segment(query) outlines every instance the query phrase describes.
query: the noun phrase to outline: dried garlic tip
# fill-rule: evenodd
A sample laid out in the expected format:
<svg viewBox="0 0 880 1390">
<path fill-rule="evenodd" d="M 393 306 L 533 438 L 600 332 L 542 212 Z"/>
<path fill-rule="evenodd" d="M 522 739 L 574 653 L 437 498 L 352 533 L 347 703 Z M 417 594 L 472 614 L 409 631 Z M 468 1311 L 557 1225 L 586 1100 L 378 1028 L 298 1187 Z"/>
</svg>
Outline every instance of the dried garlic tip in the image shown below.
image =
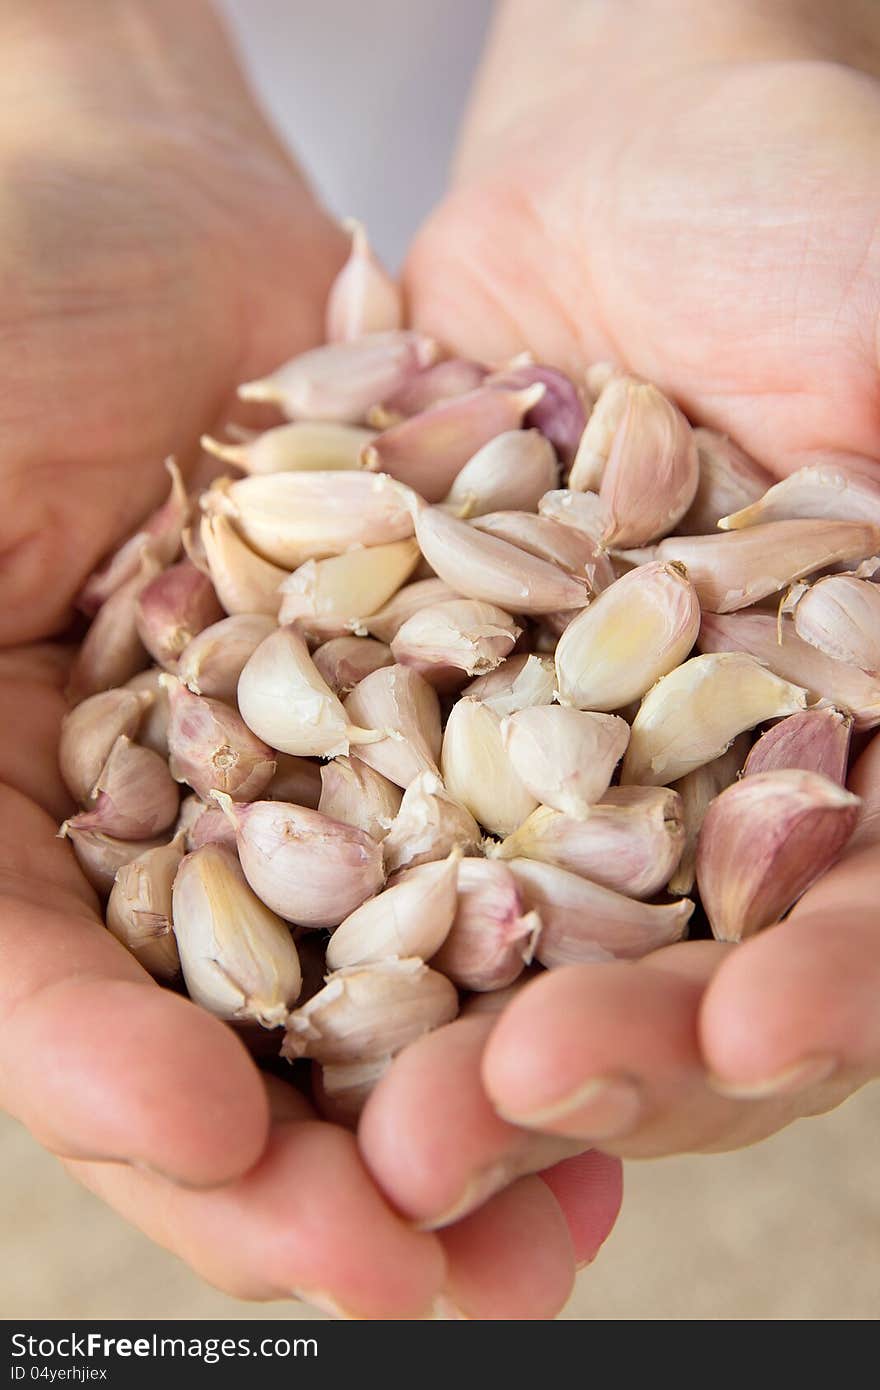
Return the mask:
<svg viewBox="0 0 880 1390">
<path fill-rule="evenodd" d="M 759 773 L 745 778 L 721 793 L 709 807 L 701 831 L 697 856 L 697 879 L 702 900 L 716 939 L 736 942 L 778 921 L 804 892 L 835 861 L 854 830 L 861 802 L 822 774 L 794 770 Z"/>
<path fill-rule="evenodd" d="M 855 731 L 870 729 L 880 724 L 880 681 L 850 664 L 832 659 L 797 636 L 790 619 L 784 617 L 778 624 L 775 615 L 749 612 L 723 616 L 705 613 L 703 617 L 698 645 L 703 652 L 746 652 L 781 677 L 805 688 L 811 700 L 822 699 L 854 717 Z"/>
<path fill-rule="evenodd" d="M 743 776 L 761 772 L 796 769 L 820 773 L 840 785 L 845 786 L 853 718 L 830 707 L 802 711 L 777 722 L 760 737 L 749 752 L 743 767 Z"/>
<path fill-rule="evenodd" d="M 560 702 L 583 710 L 608 711 L 620 709 L 645 694 L 660 679 L 685 660 L 699 632 L 700 610 L 696 592 L 680 566 L 655 562 L 628 572 L 606 589 L 563 630 L 555 657 Z"/>
<path fill-rule="evenodd" d="M 398 487 L 385 475 L 354 471 L 328 472 L 317 471 L 277 473 L 215 484 L 202 501 L 209 514 L 224 514 L 233 521 L 244 540 L 265 560 L 291 570 L 309 560 L 338 555 L 355 546 L 373 546 L 408 538 L 413 532 L 412 519 Z"/>
<path fill-rule="evenodd" d="M 326 336 L 329 343 L 355 340 L 365 335 L 400 329 L 403 323 L 403 307 L 401 291 L 394 280 L 379 262 L 371 250 L 364 225 L 351 218 L 345 223 L 352 237 L 349 257 L 334 280 L 328 296 L 326 316 Z"/>
<path fill-rule="evenodd" d="M 72 666 L 67 694 L 71 703 L 75 704 L 95 693 L 124 685 L 130 678 L 149 664 L 149 658 L 137 630 L 136 615 L 137 600 L 142 591 L 161 571 L 161 564 L 147 547 L 140 551 L 140 566 L 136 574 L 118 587 L 103 603 L 89 626 Z"/>
<path fill-rule="evenodd" d="M 849 574 L 836 574 L 820 579 L 806 590 L 793 605 L 793 619 L 795 634 L 833 659 L 851 664 L 873 676 L 880 676 L 880 586 Z"/>
<path fill-rule="evenodd" d="M 458 1010 L 458 995 L 450 981 L 415 957 L 346 968 L 334 973 L 321 991 L 289 1017 L 282 1055 L 292 1060 L 306 1055 L 324 1064 L 364 1062 L 394 1055 L 421 1035 L 454 1019 Z"/>
<path fill-rule="evenodd" d="M 313 1072 L 315 1104 L 320 1114 L 332 1123 L 354 1128 L 367 1101 L 390 1064 L 391 1058 L 386 1056 L 365 1062 L 342 1064 L 315 1065 L 317 1076 Z"/>
<path fill-rule="evenodd" d="M 275 630 L 276 624 L 273 618 L 259 613 L 230 615 L 208 626 L 188 643 L 179 657 L 176 673 L 181 681 L 194 693 L 229 702 L 235 702 L 239 677 L 247 661 L 264 638 Z"/>
<path fill-rule="evenodd" d="M 794 580 L 843 560 L 858 560 L 871 553 L 880 543 L 880 530 L 866 523 L 813 520 L 789 520 L 752 527 L 742 531 L 701 536 L 673 537 L 661 542 L 657 548 L 658 559 L 683 563 L 705 609 L 722 614 L 746 607 L 790 585 Z"/>
<path fill-rule="evenodd" d="M 142 746 L 150 748 L 167 760 L 168 754 L 168 727 L 170 719 L 170 710 L 167 692 L 159 682 L 164 672 L 158 667 L 152 667 L 131 678 L 123 688 L 141 694 L 145 699 L 145 706 L 137 732 L 137 740 Z"/>
<path fill-rule="evenodd" d="M 568 464 L 573 460 L 586 425 L 587 395 L 579 390 L 573 381 L 558 369 L 528 360 L 516 359 L 504 368 L 492 374 L 487 380 L 487 385 L 512 389 L 521 389 L 540 382 L 545 388 L 543 396 L 527 413 L 524 419 L 524 425 L 537 429 L 548 439 L 563 463 Z"/>
<path fill-rule="evenodd" d="M 69 821 L 65 821 L 60 828 L 58 837 L 68 839 L 85 877 L 98 894 L 106 898 L 112 890 L 118 870 L 141 854 L 166 843 L 166 836 L 153 837 L 142 841 L 122 840 L 97 830 L 81 829 Z"/>
<path fill-rule="evenodd" d="M 88 806 L 96 782 L 116 740 L 120 735 L 135 736 L 146 708 L 150 702 L 150 695 L 123 688 L 101 692 L 89 697 L 64 716 L 61 727 L 58 755 L 59 768 L 65 785 L 76 801 Z"/>
<path fill-rule="evenodd" d="M 655 786 L 672 782 L 722 754 L 737 735 L 765 721 L 796 712 L 806 706 L 806 691 L 778 677 L 744 653 L 695 656 L 664 677 L 647 693 L 633 722 L 630 741 L 621 772 L 621 782 Z"/>
<path fill-rule="evenodd" d="M 400 788 L 364 763 L 341 756 L 320 767 L 321 793 L 317 809 L 328 818 L 359 828 L 377 840 L 383 840 L 401 806 L 402 794 Z"/>
<path fill-rule="evenodd" d="M 501 725 L 502 743 L 515 770 L 523 784 L 542 803 L 575 818 L 586 815 L 593 804 L 608 790 L 615 767 L 622 757 L 628 744 L 630 731 L 626 721 L 614 715 L 584 712 L 555 705 L 524 709 L 504 719 Z"/>
<path fill-rule="evenodd" d="M 754 461 L 727 437 L 712 430 L 700 427 L 693 430 L 699 456 L 699 480 L 694 500 L 685 515 L 676 525 L 678 535 L 701 535 L 713 532 L 722 518 L 757 501 L 773 483 L 773 476 Z"/>
<path fill-rule="evenodd" d="M 636 384 L 628 386 L 625 408 L 616 429 L 598 490 L 607 520 L 602 538 L 609 547 L 642 546 L 670 533 L 694 500 L 699 477 L 699 461 L 693 433 L 683 414 L 652 385 Z"/>
<path fill-rule="evenodd" d="M 451 928 L 431 964 L 461 988 L 481 992 L 505 988 L 515 981 L 532 958 L 541 928 L 540 918 L 533 912 L 526 912 L 515 880 L 507 866 L 496 861 L 473 858 L 461 860 L 458 870 L 458 896 Z"/>
<path fill-rule="evenodd" d="M 381 846 L 363 831 L 336 821 L 310 809 L 276 801 L 256 801 L 242 806 L 220 792 L 211 793 L 235 825 L 240 860 L 247 881 L 263 903 L 289 920 L 306 927 L 335 927 L 367 898 L 380 890 L 384 880 Z"/>
<path fill-rule="evenodd" d="M 384 643 L 390 643 L 407 620 L 422 609 L 461 597 L 455 590 L 438 578 L 429 578 L 410 583 L 398 591 L 384 607 L 365 618 L 364 626 L 371 635 Z"/>
<path fill-rule="evenodd" d="M 737 529 L 781 520 L 813 518 L 824 521 L 835 520 L 867 523 L 880 527 L 880 484 L 875 461 L 850 462 L 810 464 L 792 473 L 772 486 L 755 502 L 719 519 L 721 529 Z"/>
<path fill-rule="evenodd" d="M 107 599 L 123 585 L 139 574 L 143 549 L 147 547 L 161 567 L 175 560 L 180 550 L 182 533 L 189 519 L 190 504 L 180 471 L 172 457 L 165 460 L 165 467 L 171 478 L 170 493 L 165 502 L 153 513 L 139 530 L 131 536 L 87 579 L 76 600 L 77 607 L 88 616 L 93 616 Z"/>
<path fill-rule="evenodd" d="M 383 852 L 386 872 L 390 874 L 425 863 L 446 858 L 455 847 L 459 847 L 463 854 L 479 854 L 482 837 L 481 829 L 468 810 L 448 794 L 440 778 L 431 772 L 422 772 L 406 788 L 396 817 L 383 842 Z"/>
<path fill-rule="evenodd" d="M 179 792 L 164 760 L 156 753 L 131 742 L 127 736 L 123 735 L 116 739 L 92 791 L 92 806 L 70 820 L 67 825 L 77 829 L 102 831 L 106 835 L 125 840 L 146 840 L 168 828 L 176 818 L 179 801 Z"/>
<path fill-rule="evenodd" d="M 456 599 L 422 609 L 408 618 L 390 643 L 395 662 L 418 670 L 434 687 L 443 690 L 454 689 L 463 683 L 465 676 L 474 676 L 491 672 L 500 664 L 512 649 L 521 631 L 510 616 L 495 605 L 474 600 Z"/>
<path fill-rule="evenodd" d="M 379 433 L 362 452 L 361 459 L 364 467 L 373 472 L 380 471 L 417 490 L 427 501 L 438 502 L 445 497 L 457 476 L 476 452 L 498 435 L 518 428 L 524 415 L 543 396 L 543 386 L 532 386 L 519 392 L 479 387 L 469 394 L 448 399 Z"/>
<path fill-rule="evenodd" d="M 558 467 L 553 446 L 538 430 L 514 429 L 497 435 L 470 457 L 456 477 L 442 505 L 461 518 L 469 518 L 504 509 L 520 512 L 534 512 L 541 497 L 558 483 Z"/>
<path fill-rule="evenodd" d="M 482 532 L 450 515 L 441 508 L 423 506 L 411 493 L 417 539 L 423 555 L 441 579 L 454 586 L 463 596 L 495 604 L 511 613 L 550 613 L 561 609 L 585 607 L 590 597 L 589 587 L 585 581 L 507 542 Z"/>
<path fill-rule="evenodd" d="M 393 330 L 365 336 L 353 341 L 332 343 L 309 350 L 290 360 L 265 379 L 241 385 L 238 393 L 241 399 L 275 404 L 290 419 L 328 420 L 340 423 L 357 423 L 364 420 L 372 404 L 384 400 L 400 389 L 418 372 L 436 361 L 437 347 L 433 341 L 415 332 Z"/>
<path fill-rule="evenodd" d="M 228 614 L 261 614 L 276 618 L 281 602 L 279 586 L 287 576 L 288 571 L 270 563 L 252 550 L 238 534 L 228 517 L 218 513 L 202 517 L 200 525 L 200 536 L 213 585 L 223 607 Z"/>
<path fill-rule="evenodd" d="M 414 376 L 396 392 L 385 399 L 385 408 L 376 412 L 381 416 L 381 428 L 385 428 L 393 421 L 418 414 L 443 401 L 470 393 L 482 385 L 489 371 L 481 364 L 467 359 L 449 358 L 426 368 Z M 372 421 L 372 410 L 367 416 Z"/>
<path fill-rule="evenodd" d="M 282 627 L 270 634 L 257 648 L 244 666 L 238 685 L 238 702 L 242 718 L 251 730 L 273 748 L 294 755 L 327 757 L 348 752 L 351 743 L 373 735 L 352 725 L 340 701 L 323 680 L 310 656 L 304 639 L 294 627 Z"/>
<path fill-rule="evenodd" d="M 205 628 L 222 618 L 223 612 L 209 577 L 200 571 L 186 558 L 162 572 L 141 591 L 136 604 L 136 621 L 138 633 L 145 647 L 155 661 L 167 669 L 175 669 L 179 656 L 190 641 Z"/>
<path fill-rule="evenodd" d="M 480 677 L 464 688 L 463 694 L 484 704 L 503 717 L 523 709 L 552 704 L 556 693 L 555 667 L 551 658 L 524 653 L 509 657 L 491 673 Z"/>
<path fill-rule="evenodd" d="M 667 787 L 620 787 L 612 789 L 581 818 L 575 819 L 545 806 L 540 807 L 498 846 L 488 848 L 489 855 L 507 860 L 523 857 L 557 865 L 598 884 L 634 898 L 649 898 L 666 885 L 679 863 L 685 836 L 679 796 Z"/>
<path fill-rule="evenodd" d="M 407 580 L 419 561 L 420 553 L 414 539 L 350 550 L 341 555 L 319 560 L 309 560 L 294 571 L 280 586 L 282 598 L 279 620 L 283 624 L 295 622 L 308 637 L 321 641 L 353 631 L 365 634 L 364 618 L 384 605 Z"/>
<path fill-rule="evenodd" d="M 615 576 L 610 561 L 594 538 L 584 531 L 549 517 L 514 511 L 498 511 L 475 517 L 472 523 L 474 528 L 490 534 L 581 578 L 586 578 L 592 590 L 597 593 L 614 581 Z"/>
<path fill-rule="evenodd" d="M 172 921 L 172 888 L 184 851 L 182 834 L 178 834 L 169 844 L 147 850 L 119 868 L 106 909 L 106 924 L 110 931 L 155 979 L 172 981 L 180 974 L 180 961 Z"/>
<path fill-rule="evenodd" d="M 443 738 L 441 761 L 443 779 L 450 795 L 465 807 L 486 830 L 497 835 L 509 835 L 538 806 L 537 800 L 521 781 L 503 745 L 500 716 L 487 705 L 470 698 L 463 698 L 454 705 L 450 713 Z"/>
<path fill-rule="evenodd" d="M 439 701 L 436 692 L 416 671 L 398 664 L 374 671 L 359 683 L 344 702 L 344 713 L 352 720 L 367 720 L 370 727 L 385 734 L 381 740 L 358 745 L 357 758 L 404 789 L 423 771 L 437 773 L 442 738 Z"/>
<path fill-rule="evenodd" d="M 164 679 L 170 702 L 169 747 L 169 768 L 176 781 L 188 783 L 199 796 L 205 800 L 213 789 L 226 792 L 236 801 L 248 801 L 263 794 L 275 772 L 276 764 L 273 749 L 256 736 L 236 712 L 218 700 L 194 694 L 175 677 L 167 675 Z"/>
<path fill-rule="evenodd" d="M 693 770 L 675 783 L 674 787 L 681 799 L 682 818 L 685 830 L 685 845 L 678 865 L 668 884 L 668 892 L 675 894 L 685 894 L 692 890 L 695 879 L 696 849 L 700 830 L 708 806 L 717 795 L 736 780 L 745 764 L 751 741 L 749 734 L 743 733 L 736 738 L 728 749 L 717 758 Z M 788 717 L 795 720 L 805 717 L 804 713 Z"/>
<path fill-rule="evenodd" d="M 374 671 L 393 664 L 394 660 L 389 646 L 374 639 L 350 635 L 330 639 L 311 653 L 315 666 L 326 683 L 338 697 L 343 698 L 363 679 Z"/>
<path fill-rule="evenodd" d="M 206 452 L 251 474 L 267 474 L 290 471 L 333 471 L 359 468 L 360 451 L 374 438 L 374 431 L 354 426 L 323 421 L 298 421 L 269 429 L 240 444 L 228 444 L 203 434 L 200 443 Z"/>
<path fill-rule="evenodd" d="M 223 846 L 208 844 L 183 858 L 173 887 L 173 921 L 184 978 L 192 1000 L 222 1019 L 255 1022 L 270 1029 L 284 1025 L 301 989 L 301 972 L 296 948 L 288 925 L 257 898 L 246 883 L 234 854 Z"/>
<path fill-rule="evenodd" d="M 417 957 L 427 960 L 434 956 L 446 938 L 456 913 L 458 870 L 460 850 L 456 847 L 445 860 L 420 865 L 409 870 L 397 884 L 361 906 L 336 928 L 327 946 L 327 965 L 329 970 L 382 961 L 390 958 Z"/>
<path fill-rule="evenodd" d="M 556 865 L 531 859 L 521 858 L 509 861 L 507 865 L 520 889 L 525 906 L 539 916 L 542 925 L 535 952 L 537 960 L 547 968 L 620 959 L 637 959 L 683 938 L 695 905 L 686 898 L 665 905 L 648 904 L 604 887 Z"/>
</svg>

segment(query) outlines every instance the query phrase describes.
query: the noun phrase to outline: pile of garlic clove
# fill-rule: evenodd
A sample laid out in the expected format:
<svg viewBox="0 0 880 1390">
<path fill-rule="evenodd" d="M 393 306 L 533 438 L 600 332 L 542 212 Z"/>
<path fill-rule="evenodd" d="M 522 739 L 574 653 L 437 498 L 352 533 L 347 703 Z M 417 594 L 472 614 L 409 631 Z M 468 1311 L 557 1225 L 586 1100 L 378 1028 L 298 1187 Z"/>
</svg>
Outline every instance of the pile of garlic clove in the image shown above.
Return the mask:
<svg viewBox="0 0 880 1390">
<path fill-rule="evenodd" d="M 578 382 L 525 356 L 497 367 L 448 356 L 427 336 L 404 328 L 400 294 L 355 226 L 350 258 L 329 296 L 327 342 L 240 389 L 240 397 L 277 406 L 287 423 L 202 445 L 228 472 L 191 498 L 173 461 L 169 499 L 84 584 L 79 605 L 92 621 L 74 664 L 58 755 L 63 779 L 80 809 L 61 830 L 106 908 L 107 927 L 157 981 L 177 987 L 266 1051 L 312 1062 L 318 1107 L 351 1124 L 395 1054 L 495 991 L 502 1002 L 544 967 L 639 958 L 700 927 L 731 943 L 776 923 L 841 853 L 856 826 L 860 802 L 845 789 L 851 735 L 880 723 L 880 467 L 815 463 L 777 483 L 726 438 L 692 424 L 657 388 L 602 363 Z"/>
</svg>

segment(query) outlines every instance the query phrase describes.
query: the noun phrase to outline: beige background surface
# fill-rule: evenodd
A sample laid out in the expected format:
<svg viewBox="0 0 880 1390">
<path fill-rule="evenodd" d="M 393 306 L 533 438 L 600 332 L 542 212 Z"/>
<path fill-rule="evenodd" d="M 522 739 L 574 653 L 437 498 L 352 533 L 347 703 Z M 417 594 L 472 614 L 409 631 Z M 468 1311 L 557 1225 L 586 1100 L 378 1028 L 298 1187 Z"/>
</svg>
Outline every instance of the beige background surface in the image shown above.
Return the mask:
<svg viewBox="0 0 880 1390">
<path fill-rule="evenodd" d="M 880 1312 L 880 1086 L 874 1086 L 828 1117 L 800 1123 L 769 1142 L 739 1154 L 672 1159 L 629 1166 L 623 1216 L 598 1261 L 582 1275 L 563 1317 L 576 1320 L 779 1319 L 874 1320 Z M 0 1220 L 3 1232 L 0 1271 L 0 1316 L 6 1318 L 244 1319 L 266 1317 L 298 1319 L 323 1316 L 297 1303 L 246 1304 L 204 1286 L 176 1259 L 152 1245 L 74 1183 L 17 1126 L 0 1120 Z"/>
</svg>

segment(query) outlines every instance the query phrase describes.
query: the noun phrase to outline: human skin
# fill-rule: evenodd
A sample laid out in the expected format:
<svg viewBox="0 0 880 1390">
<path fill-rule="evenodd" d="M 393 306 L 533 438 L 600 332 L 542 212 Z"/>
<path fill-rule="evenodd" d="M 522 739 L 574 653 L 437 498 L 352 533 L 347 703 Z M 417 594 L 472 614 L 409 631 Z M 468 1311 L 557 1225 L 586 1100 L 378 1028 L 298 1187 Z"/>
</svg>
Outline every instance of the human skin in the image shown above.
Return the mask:
<svg viewBox="0 0 880 1390">
<path fill-rule="evenodd" d="M 166 454 L 193 466 L 199 434 L 226 419 L 237 386 L 322 338 L 326 290 L 346 251 L 346 239 L 325 215 L 249 96 L 223 33 L 205 0 L 30 0 L 27 6 L 0 3 L 6 98 L 0 130 L 0 702 L 0 1103 L 108 1203 L 222 1289 L 249 1299 L 305 1296 L 359 1318 L 426 1317 L 439 1293 L 478 1317 L 552 1317 L 568 1296 L 576 1263 L 592 1258 L 613 1223 L 620 1200 L 619 1163 L 597 1154 L 563 1164 L 543 1179 L 528 1175 L 471 1217 L 438 1234 L 414 1229 L 379 1191 L 349 1132 L 318 1121 L 298 1090 L 260 1074 L 234 1033 L 179 995 L 157 987 L 101 925 L 97 902 L 56 828 L 71 809 L 56 767 L 56 749 L 70 649 L 51 641 L 67 631 L 76 590 L 93 567 L 167 492 Z M 498 1120 L 480 1088 L 471 1110 L 499 1143 L 520 1132 Z M 486 1024 L 464 1029 L 466 1061 Z M 433 1120 L 423 1105 L 419 1123 L 430 1141 Z"/>
<path fill-rule="evenodd" d="M 880 22 L 876 5 L 637 0 L 625 6 L 610 0 L 512 0 L 502 6 L 465 131 L 453 188 L 414 245 L 405 276 L 414 322 L 463 354 L 501 359 L 523 349 L 576 373 L 595 360 L 611 359 L 660 384 L 700 422 L 724 430 L 778 475 L 816 459 L 880 458 Z M 863 826 L 840 862 L 805 896 L 783 924 L 737 947 L 711 942 L 679 943 L 635 964 L 570 967 L 541 976 L 507 1008 L 479 1059 L 482 1080 L 499 1113 L 522 1126 L 580 1138 L 625 1157 L 727 1149 L 754 1142 L 799 1117 L 832 1108 L 880 1067 L 880 908 L 880 739 L 874 737 L 852 771 L 850 786 L 866 801 Z M 399 1202 L 402 1191 L 381 1117 L 368 1111 L 365 1153 L 387 1192 Z M 395 1104 L 393 1068 L 380 1102 Z M 466 1179 L 488 1166 L 477 1152 Z"/>
</svg>

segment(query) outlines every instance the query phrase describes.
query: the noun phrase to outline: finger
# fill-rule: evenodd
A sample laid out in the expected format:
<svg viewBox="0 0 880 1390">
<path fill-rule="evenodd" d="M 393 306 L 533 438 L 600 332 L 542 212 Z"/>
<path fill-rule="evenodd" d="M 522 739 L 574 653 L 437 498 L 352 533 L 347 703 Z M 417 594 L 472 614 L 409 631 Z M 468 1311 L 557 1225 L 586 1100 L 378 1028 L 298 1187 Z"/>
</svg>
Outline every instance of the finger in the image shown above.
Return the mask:
<svg viewBox="0 0 880 1390">
<path fill-rule="evenodd" d="M 537 1171 L 574 1152 L 579 1145 L 519 1129 L 496 1114 L 485 1093 L 480 1077 L 480 1061 L 487 1037 L 496 1021 L 493 1016 L 478 1015 L 461 1019 L 418 1040 L 399 1055 L 368 1100 L 359 1124 L 359 1144 L 367 1167 L 394 1206 L 424 1226 L 432 1228 L 451 1224 L 476 1208 L 519 1176 Z"/>
<path fill-rule="evenodd" d="M 798 1112 L 790 1100 L 753 1105 L 722 1096 L 709 1085 L 698 1043 L 697 1027 L 700 1003 L 718 957 L 698 943 L 669 947 L 662 962 L 569 967 L 543 975 L 512 1002 L 489 1039 L 483 1058 L 483 1080 L 495 1107 L 511 1122 L 601 1145 L 604 1150 L 631 1157 L 731 1147 L 763 1137 Z"/>
<path fill-rule="evenodd" d="M 570 1232 L 559 1204 L 549 1187 L 537 1177 L 524 1177 L 493 1197 L 475 1212 L 439 1233 L 447 1262 L 445 1297 L 439 1303 L 444 1316 L 486 1320 L 545 1320 L 554 1318 L 568 1299 L 574 1282 L 575 1260 Z"/>
<path fill-rule="evenodd" d="M 0 778 L 34 800 L 59 821 L 72 812 L 70 798 L 63 785 L 57 763 L 57 749 L 61 720 L 67 708 L 63 693 L 69 666 L 69 651 L 63 647 L 46 645 L 0 652 L 0 727 L 3 743 L 0 765 Z"/>
<path fill-rule="evenodd" d="M 613 1228 L 619 1214 L 623 1195 L 623 1170 L 620 1160 L 595 1150 L 591 1150 L 563 1161 L 539 1174 L 550 1189 L 559 1204 L 569 1229 L 577 1267 L 592 1263 Z"/>
<path fill-rule="evenodd" d="M 426 1318 L 445 1278 L 445 1258 L 435 1237 L 412 1230 L 381 1198 L 359 1159 L 354 1137 L 338 1127 L 309 1120 L 276 1124 L 261 1160 L 246 1176 L 213 1191 L 188 1191 L 156 1177 L 119 1166 L 69 1164 L 78 1179 L 154 1240 L 190 1264 L 199 1275 L 234 1297 L 263 1300 L 297 1296 L 344 1317 L 373 1319 Z"/>
</svg>

